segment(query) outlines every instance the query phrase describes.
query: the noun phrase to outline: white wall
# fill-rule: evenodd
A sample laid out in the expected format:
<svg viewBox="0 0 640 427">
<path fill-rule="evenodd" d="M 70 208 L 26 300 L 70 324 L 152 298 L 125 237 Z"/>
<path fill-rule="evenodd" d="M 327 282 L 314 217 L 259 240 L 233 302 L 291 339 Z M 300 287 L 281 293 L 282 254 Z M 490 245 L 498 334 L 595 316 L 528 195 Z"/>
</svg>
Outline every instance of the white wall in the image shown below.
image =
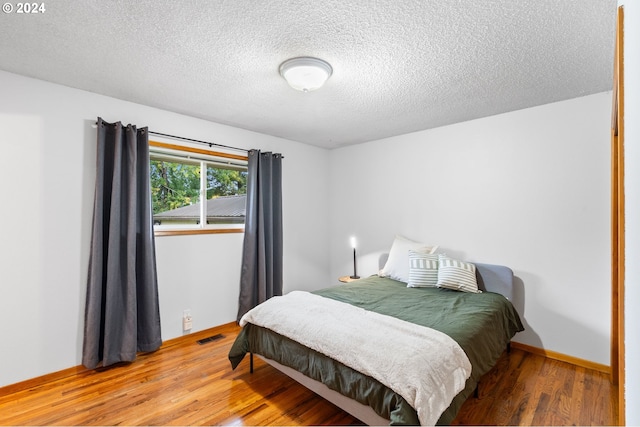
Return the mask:
<svg viewBox="0 0 640 427">
<path fill-rule="evenodd" d="M 326 179 L 329 157 L 326 150 L 61 86 L 0 71 L 0 180 L 2 187 L 0 254 L 0 386 L 79 365 L 81 361 L 83 317 L 95 173 L 96 131 L 92 126 L 98 115 L 106 120 L 148 126 L 152 130 L 244 148 L 254 148 L 283 152 L 284 278 L 285 292 L 294 288 L 319 288 L 329 279 L 328 236 L 328 184 Z M 191 308 L 195 331 L 234 321 L 236 317 L 242 234 L 160 237 L 156 238 L 163 340 L 182 335 L 180 321 L 183 309 Z"/>
<path fill-rule="evenodd" d="M 626 236 L 625 247 L 625 345 L 626 373 L 625 377 L 626 411 L 626 425 L 640 425 L 640 367 L 637 362 L 640 358 L 640 313 L 638 309 L 640 302 L 640 225 L 640 123 L 638 119 L 640 115 L 640 3 L 635 0 L 619 0 L 618 4 L 624 6 L 624 66 L 625 102 L 624 108 L 625 120 L 625 229 Z"/>
<path fill-rule="evenodd" d="M 359 242 L 359 272 L 366 275 L 376 273 L 379 254 L 388 250 L 396 233 L 430 244 L 439 244 L 441 251 L 472 261 L 507 265 L 513 269 L 517 278 L 516 306 L 520 307 L 527 330 L 516 337 L 516 341 L 607 365 L 610 351 L 610 137 L 611 92 L 594 95 L 335 150 L 331 154 L 331 182 L 332 276 L 337 277 L 352 271 L 348 236 L 356 234 Z"/>
</svg>

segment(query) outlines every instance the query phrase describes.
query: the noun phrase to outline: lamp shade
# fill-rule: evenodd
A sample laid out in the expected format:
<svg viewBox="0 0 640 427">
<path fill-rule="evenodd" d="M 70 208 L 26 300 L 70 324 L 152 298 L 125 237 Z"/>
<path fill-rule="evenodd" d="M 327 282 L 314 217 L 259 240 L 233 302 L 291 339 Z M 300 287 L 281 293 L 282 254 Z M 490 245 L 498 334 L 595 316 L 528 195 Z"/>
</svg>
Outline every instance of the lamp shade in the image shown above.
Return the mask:
<svg viewBox="0 0 640 427">
<path fill-rule="evenodd" d="M 332 67 L 327 62 L 320 59 L 309 57 L 299 57 L 285 60 L 280 66 L 280 73 L 292 88 L 300 91 L 307 92 L 318 89 L 323 86 L 326 81 L 332 74 Z"/>
</svg>

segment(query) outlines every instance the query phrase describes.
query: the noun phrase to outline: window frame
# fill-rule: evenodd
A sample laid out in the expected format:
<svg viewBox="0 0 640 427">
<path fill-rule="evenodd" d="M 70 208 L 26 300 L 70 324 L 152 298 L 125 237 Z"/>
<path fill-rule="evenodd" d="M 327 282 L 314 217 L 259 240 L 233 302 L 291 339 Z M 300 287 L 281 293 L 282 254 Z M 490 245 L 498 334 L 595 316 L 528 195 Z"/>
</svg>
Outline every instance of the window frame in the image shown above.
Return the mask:
<svg viewBox="0 0 640 427">
<path fill-rule="evenodd" d="M 150 162 L 154 154 L 161 154 L 172 155 L 178 158 L 182 157 L 186 160 L 190 160 L 189 153 L 210 157 L 233 160 L 248 163 L 248 156 L 241 155 L 209 150 L 182 145 L 173 144 L 157 141 L 149 140 Z M 199 228 L 188 227 L 180 228 L 181 227 L 157 229 L 154 225 L 154 236 L 166 236 L 189 235 L 238 233 L 244 233 L 245 230 L 244 225 L 232 227 L 215 227 L 209 226 L 201 221 Z M 202 180 L 206 180 L 206 174 L 201 174 L 201 186 L 200 191 L 201 199 L 203 189 Z M 216 162 L 203 160 L 212 164 Z"/>
</svg>

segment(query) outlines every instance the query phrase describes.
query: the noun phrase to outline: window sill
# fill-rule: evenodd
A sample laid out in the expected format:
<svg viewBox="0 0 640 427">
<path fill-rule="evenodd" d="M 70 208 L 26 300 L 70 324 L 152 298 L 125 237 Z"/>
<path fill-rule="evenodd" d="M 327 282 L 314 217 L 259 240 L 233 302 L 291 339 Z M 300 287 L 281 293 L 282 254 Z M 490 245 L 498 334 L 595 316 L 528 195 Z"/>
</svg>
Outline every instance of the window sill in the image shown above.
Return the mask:
<svg viewBox="0 0 640 427">
<path fill-rule="evenodd" d="M 244 228 L 222 228 L 218 229 L 195 229 L 173 230 L 154 230 L 154 237 L 168 236 L 189 235 L 212 234 L 239 233 L 244 233 Z"/>
</svg>

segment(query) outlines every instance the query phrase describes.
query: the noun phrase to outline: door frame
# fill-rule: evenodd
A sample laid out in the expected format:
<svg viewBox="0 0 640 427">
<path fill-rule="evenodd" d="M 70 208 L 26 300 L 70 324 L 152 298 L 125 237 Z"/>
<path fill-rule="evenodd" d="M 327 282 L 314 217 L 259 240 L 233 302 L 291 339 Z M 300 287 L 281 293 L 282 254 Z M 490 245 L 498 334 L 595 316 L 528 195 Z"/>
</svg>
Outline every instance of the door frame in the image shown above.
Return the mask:
<svg viewBox="0 0 640 427">
<path fill-rule="evenodd" d="M 624 10 L 621 5 L 617 11 L 616 37 L 614 63 L 613 99 L 611 133 L 611 260 L 612 319 L 611 324 L 611 377 L 613 384 L 617 386 L 618 392 L 617 400 L 618 406 L 618 425 L 625 425 L 625 398 L 624 394 L 625 374 L 624 311 L 625 242 L 625 210 L 624 187 L 624 72 L 623 61 L 624 47 L 623 38 Z"/>
</svg>

